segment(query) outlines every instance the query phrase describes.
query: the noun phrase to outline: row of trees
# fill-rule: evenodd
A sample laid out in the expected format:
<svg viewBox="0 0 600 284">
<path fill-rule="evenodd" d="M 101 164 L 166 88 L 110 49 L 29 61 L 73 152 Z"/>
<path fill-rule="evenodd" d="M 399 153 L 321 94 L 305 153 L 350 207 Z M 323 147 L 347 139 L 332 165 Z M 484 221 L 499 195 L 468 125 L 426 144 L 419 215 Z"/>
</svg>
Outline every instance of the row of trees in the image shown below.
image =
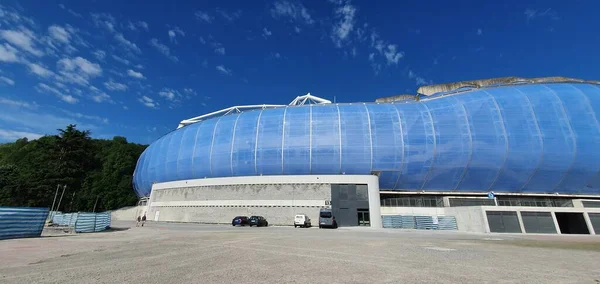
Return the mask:
<svg viewBox="0 0 600 284">
<path fill-rule="evenodd" d="M 58 184 L 67 186 L 59 210 L 67 212 L 82 211 L 91 211 L 97 199 L 96 211 L 116 209 L 125 206 L 135 205 L 137 198 L 132 187 L 132 177 L 138 158 L 147 146 L 128 142 L 126 138 L 116 136 L 112 140 L 92 139 L 89 131 L 78 130 L 75 125 L 69 125 L 64 129 L 59 129 L 58 135 L 45 136 L 33 141 L 24 138 L 8 144 L 0 144 L 0 206 L 18 206 L 51 207 Z"/>
</svg>

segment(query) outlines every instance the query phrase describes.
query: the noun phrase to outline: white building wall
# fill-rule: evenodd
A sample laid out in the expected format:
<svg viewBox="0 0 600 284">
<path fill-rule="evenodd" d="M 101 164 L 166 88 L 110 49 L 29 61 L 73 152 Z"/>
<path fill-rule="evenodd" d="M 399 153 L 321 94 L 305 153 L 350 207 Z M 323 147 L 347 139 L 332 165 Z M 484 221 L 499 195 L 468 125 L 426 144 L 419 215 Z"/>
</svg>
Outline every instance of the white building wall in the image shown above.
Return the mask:
<svg viewBox="0 0 600 284">
<path fill-rule="evenodd" d="M 368 188 L 371 222 L 372 227 L 381 228 L 381 220 L 378 177 L 373 175 L 313 175 L 309 176 L 270 176 L 236 177 L 202 179 L 178 181 L 154 184 L 152 190 L 149 202 L 148 216 L 149 220 L 183 222 L 222 223 L 231 223 L 233 217 L 240 215 L 246 216 L 255 215 L 264 216 L 270 224 L 279 225 L 292 225 L 294 216 L 301 213 L 306 214 L 313 220 L 313 224 L 317 226 L 319 209 L 330 207 L 328 203 L 331 199 L 331 184 L 367 184 Z"/>
</svg>

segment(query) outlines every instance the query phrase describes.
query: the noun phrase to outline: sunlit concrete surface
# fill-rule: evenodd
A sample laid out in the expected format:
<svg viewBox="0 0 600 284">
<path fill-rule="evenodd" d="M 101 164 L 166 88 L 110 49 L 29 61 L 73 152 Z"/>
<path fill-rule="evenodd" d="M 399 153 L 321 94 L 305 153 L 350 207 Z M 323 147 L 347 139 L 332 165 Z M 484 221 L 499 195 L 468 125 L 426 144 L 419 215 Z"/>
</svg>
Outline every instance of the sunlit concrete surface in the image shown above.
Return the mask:
<svg viewBox="0 0 600 284">
<path fill-rule="evenodd" d="M 115 222 L 112 226 L 130 229 L 90 234 L 66 235 L 54 234 L 41 238 L 0 241 L 0 283 L 323 283 L 594 283 L 600 279 L 600 237 L 594 236 L 475 234 L 434 231 L 409 231 L 385 229 L 345 228 L 334 230 L 281 227 L 257 228 L 191 224 L 149 223 L 142 228 L 130 222 Z"/>
</svg>

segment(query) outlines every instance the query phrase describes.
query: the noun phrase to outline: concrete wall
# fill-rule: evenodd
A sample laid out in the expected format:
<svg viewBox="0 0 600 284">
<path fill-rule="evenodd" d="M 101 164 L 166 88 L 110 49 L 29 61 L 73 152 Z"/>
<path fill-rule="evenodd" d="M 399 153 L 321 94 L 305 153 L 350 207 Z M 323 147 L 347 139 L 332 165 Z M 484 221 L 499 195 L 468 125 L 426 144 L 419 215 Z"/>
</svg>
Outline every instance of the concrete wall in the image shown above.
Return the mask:
<svg viewBox="0 0 600 284">
<path fill-rule="evenodd" d="M 555 226 L 558 228 L 554 214 L 557 212 L 583 213 L 584 218 L 591 234 L 598 234 L 594 229 L 589 218 L 589 213 L 600 213 L 600 208 L 566 207 L 533 207 L 511 206 L 465 206 L 463 207 L 381 207 L 381 215 L 388 215 L 425 216 L 454 216 L 456 219 L 458 231 L 485 233 L 490 233 L 486 211 L 510 211 L 517 212 L 522 232 L 526 233 L 521 217 L 521 212 L 550 212 L 555 222 Z"/>
<path fill-rule="evenodd" d="M 219 223 L 230 224 L 234 217 L 240 215 L 245 216 L 260 215 L 266 218 L 270 225 L 293 225 L 294 214 L 305 213 L 313 220 L 318 220 L 319 209 L 327 207 L 326 202 L 331 199 L 331 189 L 330 184 L 255 184 L 250 185 L 195 186 L 186 188 L 166 189 L 156 190 L 151 196 L 149 219 L 154 220 L 155 212 L 160 210 L 159 221 L 193 222 L 208 223 Z"/>
<path fill-rule="evenodd" d="M 131 221 L 136 220 L 138 215 L 142 215 L 144 214 L 146 210 L 145 206 L 132 206 L 130 207 L 126 207 L 111 211 L 111 219 L 114 220 L 122 220 Z"/>
<path fill-rule="evenodd" d="M 466 232 L 486 232 L 487 226 L 487 219 L 484 221 L 485 213 L 480 206 L 473 207 L 381 207 L 381 215 L 395 215 L 418 216 L 454 216 L 456 219 L 458 230 Z"/>
<path fill-rule="evenodd" d="M 310 217 L 314 226 L 318 225 L 318 213 L 321 208 L 330 208 L 331 194 L 331 184 L 368 184 L 369 201 L 372 227 L 381 227 L 379 191 L 377 176 L 369 175 L 328 175 L 318 176 L 269 176 L 218 178 L 189 180 L 154 184 L 149 200 L 148 215 L 149 220 L 183 222 L 220 223 L 229 224 L 235 216 L 261 215 L 267 219 L 270 225 L 293 225 L 294 215 L 301 213 L 306 214 Z"/>
</svg>

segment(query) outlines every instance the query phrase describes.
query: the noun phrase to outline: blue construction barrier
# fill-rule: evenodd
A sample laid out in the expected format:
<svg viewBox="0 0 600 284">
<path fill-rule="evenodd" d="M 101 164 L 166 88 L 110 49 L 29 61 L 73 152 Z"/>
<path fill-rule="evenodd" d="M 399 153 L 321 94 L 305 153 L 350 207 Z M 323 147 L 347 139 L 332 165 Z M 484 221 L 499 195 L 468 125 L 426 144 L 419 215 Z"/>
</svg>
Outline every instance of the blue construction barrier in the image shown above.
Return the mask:
<svg viewBox="0 0 600 284">
<path fill-rule="evenodd" d="M 48 208 L 20 207 L 0 207 L 0 239 L 26 238 L 27 237 L 40 237 L 49 212 Z"/>
<path fill-rule="evenodd" d="M 98 232 L 106 230 L 110 225 L 110 212 L 96 213 L 87 213 L 79 212 L 77 218 L 75 225 L 75 232 L 79 233 L 84 232 Z"/>
<path fill-rule="evenodd" d="M 416 229 L 425 230 L 457 230 L 456 220 L 454 216 L 424 216 L 390 215 L 383 215 L 382 218 L 382 224 L 384 228 Z M 434 218 L 437 218 L 437 222 L 436 222 Z"/>
<path fill-rule="evenodd" d="M 74 227 L 75 232 L 80 233 L 94 232 L 98 232 L 103 231 L 110 227 L 111 223 L 111 212 L 93 213 L 84 212 L 72 213 L 65 213 L 56 212 L 52 218 L 52 222 L 56 224 L 61 226 L 65 226 Z"/>
<path fill-rule="evenodd" d="M 65 214 L 61 212 L 56 212 L 52 213 L 51 211 L 52 219 L 52 223 L 62 226 L 67 226 L 74 227 L 77 220 L 78 213 L 67 213 Z"/>
</svg>

